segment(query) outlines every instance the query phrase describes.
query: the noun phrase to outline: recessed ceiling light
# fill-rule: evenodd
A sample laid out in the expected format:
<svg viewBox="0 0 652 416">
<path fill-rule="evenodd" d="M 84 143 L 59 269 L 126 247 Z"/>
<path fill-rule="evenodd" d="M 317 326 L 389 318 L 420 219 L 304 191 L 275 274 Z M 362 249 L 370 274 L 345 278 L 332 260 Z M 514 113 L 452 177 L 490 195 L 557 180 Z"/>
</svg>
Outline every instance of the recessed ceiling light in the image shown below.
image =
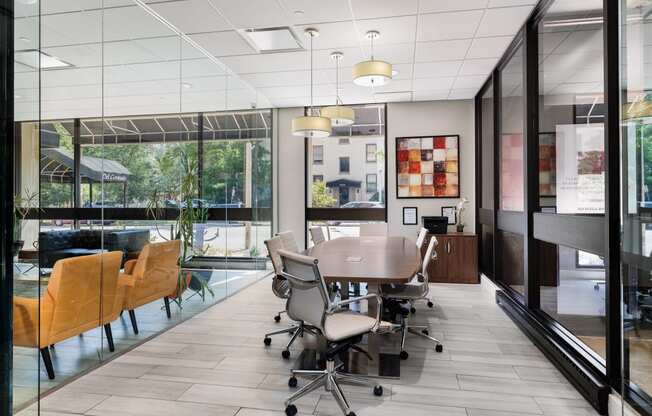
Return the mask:
<svg viewBox="0 0 652 416">
<path fill-rule="evenodd" d="M 21 96 L 22 95 L 16 94 L 14 96 L 15 99 L 20 99 L 23 97 Z"/>
<path fill-rule="evenodd" d="M 35 69 L 39 69 L 45 70 L 72 67 L 73 65 L 56 57 L 34 49 L 24 50 L 16 51 L 14 55 L 15 61 L 19 63 Z"/>
<path fill-rule="evenodd" d="M 182 85 L 183 88 L 186 89 L 190 89 L 192 88 L 192 84 L 191 84 L 187 82 L 183 82 Z"/>
<path fill-rule="evenodd" d="M 19 37 L 19 40 L 23 42 L 30 42 L 30 39 L 24 36 L 20 36 L 22 37 Z"/>
<path fill-rule="evenodd" d="M 296 16 L 300 16 L 304 15 L 304 11 L 302 10 L 296 10 L 292 13 Z"/>
</svg>

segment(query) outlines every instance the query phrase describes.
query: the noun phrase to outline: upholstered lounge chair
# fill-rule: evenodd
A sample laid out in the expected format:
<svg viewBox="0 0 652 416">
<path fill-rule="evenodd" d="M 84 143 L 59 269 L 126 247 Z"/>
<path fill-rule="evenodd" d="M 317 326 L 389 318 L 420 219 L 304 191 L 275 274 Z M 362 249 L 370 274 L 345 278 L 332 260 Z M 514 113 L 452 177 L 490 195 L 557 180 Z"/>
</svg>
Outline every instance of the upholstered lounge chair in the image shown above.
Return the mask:
<svg viewBox="0 0 652 416">
<path fill-rule="evenodd" d="M 40 299 L 34 298 L 14 297 L 13 303 L 14 325 L 13 344 L 18 346 L 39 348 L 49 377 L 54 380 L 55 376 L 49 349 L 50 346 L 103 325 L 105 331 L 110 351 L 114 350 L 113 340 L 110 323 L 118 317 L 122 310 L 124 291 L 117 284 L 123 254 L 120 250 L 106 253 L 70 258 L 56 261 L 46 291 Z"/>
</svg>

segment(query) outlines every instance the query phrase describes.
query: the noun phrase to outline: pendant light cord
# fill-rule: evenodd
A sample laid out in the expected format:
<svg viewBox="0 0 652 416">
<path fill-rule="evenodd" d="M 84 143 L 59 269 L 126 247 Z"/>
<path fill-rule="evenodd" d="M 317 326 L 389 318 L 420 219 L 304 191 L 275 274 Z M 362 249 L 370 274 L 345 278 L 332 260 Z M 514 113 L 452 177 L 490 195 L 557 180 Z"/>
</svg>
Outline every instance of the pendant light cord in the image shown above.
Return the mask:
<svg viewBox="0 0 652 416">
<path fill-rule="evenodd" d="M 336 63 L 336 105 L 337 105 L 342 102 L 339 96 L 339 58 L 337 58 L 335 59 Z"/>
<path fill-rule="evenodd" d="M 375 60 L 374 59 L 374 35 L 372 35 L 370 36 L 371 46 L 371 61 Z"/>
<path fill-rule="evenodd" d="M 311 98 L 310 105 L 310 115 L 312 116 L 314 112 L 313 105 L 313 41 L 314 35 L 312 32 L 310 35 L 310 94 Z"/>
</svg>

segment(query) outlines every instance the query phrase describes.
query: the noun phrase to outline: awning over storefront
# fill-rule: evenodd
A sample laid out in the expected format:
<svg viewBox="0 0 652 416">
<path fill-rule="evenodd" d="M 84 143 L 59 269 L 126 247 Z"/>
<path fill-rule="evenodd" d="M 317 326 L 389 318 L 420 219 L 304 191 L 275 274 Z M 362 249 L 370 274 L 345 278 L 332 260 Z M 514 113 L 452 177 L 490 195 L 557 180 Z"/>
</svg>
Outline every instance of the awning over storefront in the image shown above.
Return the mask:
<svg viewBox="0 0 652 416">
<path fill-rule="evenodd" d="M 360 188 L 361 186 L 361 181 L 356 181 L 348 179 L 339 179 L 332 181 L 328 181 L 326 184 L 327 187 L 332 188 L 349 187 L 356 188 Z"/>
<path fill-rule="evenodd" d="M 93 157 L 82 156 L 80 162 L 80 174 L 82 182 L 102 182 L 123 183 L 127 181 L 131 173 L 127 168 L 117 161 Z M 46 182 L 65 183 L 70 183 L 74 182 L 74 158 L 72 153 L 60 148 L 41 149 L 41 179 Z"/>
</svg>

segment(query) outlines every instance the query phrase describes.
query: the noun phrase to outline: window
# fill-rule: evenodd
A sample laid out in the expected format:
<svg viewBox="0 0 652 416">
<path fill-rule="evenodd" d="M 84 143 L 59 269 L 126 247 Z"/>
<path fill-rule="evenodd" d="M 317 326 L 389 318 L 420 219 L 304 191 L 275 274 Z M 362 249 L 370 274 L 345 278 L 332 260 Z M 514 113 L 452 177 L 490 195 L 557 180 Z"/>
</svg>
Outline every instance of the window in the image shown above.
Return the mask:
<svg viewBox="0 0 652 416">
<path fill-rule="evenodd" d="M 376 162 L 377 160 L 377 146 L 374 142 L 370 144 L 366 144 L 366 161 L 369 162 Z"/>
<path fill-rule="evenodd" d="M 313 164 L 323 164 L 324 152 L 324 146 L 322 145 L 313 145 Z"/>
<path fill-rule="evenodd" d="M 340 138 L 338 142 L 341 145 L 346 145 L 350 144 L 350 139 L 348 138 Z"/>
<path fill-rule="evenodd" d="M 322 175 L 313 175 L 313 183 L 318 182 L 323 182 L 324 180 L 324 176 Z"/>
<path fill-rule="evenodd" d="M 377 174 L 367 174 L 366 177 L 366 191 L 369 193 L 373 193 L 377 192 Z"/>
<path fill-rule="evenodd" d="M 339 160 L 339 172 L 345 174 L 351 173 L 350 172 L 350 158 L 348 157 L 340 157 Z"/>
</svg>

